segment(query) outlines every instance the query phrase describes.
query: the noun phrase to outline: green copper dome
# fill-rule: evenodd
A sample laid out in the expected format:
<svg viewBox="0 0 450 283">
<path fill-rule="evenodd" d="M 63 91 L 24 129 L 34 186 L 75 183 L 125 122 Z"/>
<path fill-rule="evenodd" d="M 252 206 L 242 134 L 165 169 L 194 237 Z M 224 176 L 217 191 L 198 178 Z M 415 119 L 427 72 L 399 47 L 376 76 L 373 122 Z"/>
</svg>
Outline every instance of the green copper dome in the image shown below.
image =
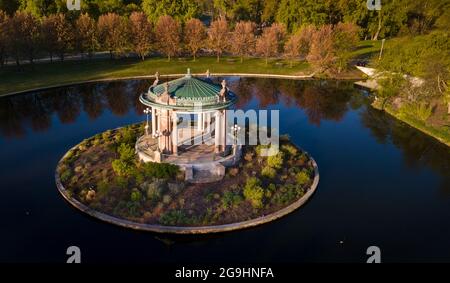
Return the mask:
<svg viewBox="0 0 450 283">
<path fill-rule="evenodd" d="M 220 96 L 223 86 L 213 83 L 209 78 L 203 79 L 193 77 L 188 69 L 188 73 L 183 77 L 167 82 L 150 87 L 147 93 L 141 94 L 140 101 L 147 106 L 153 106 L 171 109 L 177 109 L 190 111 L 195 107 L 201 107 L 204 109 L 224 109 L 234 104 L 236 100 L 236 95 L 227 89 L 225 96 L 221 98 Z M 161 103 L 160 98 L 168 94 L 171 99 L 171 103 Z"/>
</svg>

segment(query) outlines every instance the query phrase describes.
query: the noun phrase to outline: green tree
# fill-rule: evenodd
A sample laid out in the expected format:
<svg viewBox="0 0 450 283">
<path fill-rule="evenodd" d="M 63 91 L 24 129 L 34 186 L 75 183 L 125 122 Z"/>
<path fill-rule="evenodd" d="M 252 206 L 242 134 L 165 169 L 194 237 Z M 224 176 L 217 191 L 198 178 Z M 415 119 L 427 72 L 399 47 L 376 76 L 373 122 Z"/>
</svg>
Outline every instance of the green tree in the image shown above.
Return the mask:
<svg viewBox="0 0 450 283">
<path fill-rule="evenodd" d="M 0 66 L 3 67 L 6 56 L 7 44 L 8 40 L 7 36 L 7 32 L 9 17 L 6 13 L 1 10 L 0 11 Z"/>
<path fill-rule="evenodd" d="M 161 16 L 168 15 L 176 19 L 184 22 L 189 19 L 199 16 L 200 11 L 198 2 L 190 0 L 142 0 L 142 9 L 147 15 L 151 21 L 155 23 Z"/>
<path fill-rule="evenodd" d="M 244 187 L 243 193 L 246 200 L 250 201 L 253 207 L 256 208 L 261 208 L 263 205 L 264 190 L 261 186 L 261 182 L 258 178 L 254 177 L 249 177 L 251 178 L 248 178 Z"/>
<path fill-rule="evenodd" d="M 19 0 L 0 0 L 0 10 L 3 10 L 7 14 L 11 16 L 16 12 L 20 5 Z"/>
</svg>

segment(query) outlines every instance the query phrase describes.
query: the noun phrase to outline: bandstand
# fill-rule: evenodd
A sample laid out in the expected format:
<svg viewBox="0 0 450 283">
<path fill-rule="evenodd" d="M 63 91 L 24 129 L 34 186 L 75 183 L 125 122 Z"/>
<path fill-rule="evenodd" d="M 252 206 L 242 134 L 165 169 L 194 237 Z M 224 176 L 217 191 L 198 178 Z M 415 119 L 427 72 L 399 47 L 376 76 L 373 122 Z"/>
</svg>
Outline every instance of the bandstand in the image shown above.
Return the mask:
<svg viewBox="0 0 450 283">
<path fill-rule="evenodd" d="M 140 159 L 145 162 L 166 162 L 176 164 L 186 171 L 186 179 L 195 182 L 206 182 L 215 181 L 222 178 L 225 171 L 225 167 L 234 165 L 239 160 L 241 148 L 229 140 L 235 138 L 227 120 L 226 110 L 236 103 L 237 96 L 230 91 L 224 79 L 220 85 L 213 82 L 208 71 L 205 78 L 198 78 L 193 76 L 188 68 L 187 74 L 180 78 L 167 82 L 161 83 L 158 73 L 154 82 L 147 92 L 140 96 L 140 102 L 146 106 L 147 120 L 146 133 L 136 142 L 136 150 Z"/>
</svg>

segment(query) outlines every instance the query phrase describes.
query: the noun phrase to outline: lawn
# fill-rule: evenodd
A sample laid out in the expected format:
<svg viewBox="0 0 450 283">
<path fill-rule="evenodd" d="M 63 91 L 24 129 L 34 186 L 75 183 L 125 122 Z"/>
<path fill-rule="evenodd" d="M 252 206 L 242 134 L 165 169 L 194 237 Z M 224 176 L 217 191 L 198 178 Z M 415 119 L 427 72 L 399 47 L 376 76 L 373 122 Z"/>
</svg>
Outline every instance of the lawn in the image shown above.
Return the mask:
<svg viewBox="0 0 450 283">
<path fill-rule="evenodd" d="M 286 75 L 307 75 L 313 72 L 308 63 L 303 61 L 295 61 L 291 69 L 289 61 L 281 59 L 271 59 L 266 66 L 265 59 L 257 58 L 245 59 L 242 64 L 239 58 L 231 57 L 223 57 L 219 63 L 215 57 L 201 57 L 194 62 L 189 58 L 176 58 L 169 62 L 164 58 L 151 58 L 144 61 L 132 58 L 127 58 L 114 60 L 102 59 L 45 63 L 23 65 L 20 69 L 16 66 L 8 66 L 0 69 L 0 95 L 45 87 L 75 83 L 83 81 L 152 75 L 157 71 L 162 75 L 166 74 L 185 73 L 188 67 L 194 73 L 205 73 L 208 68 L 211 73 L 252 73 Z M 367 59 L 374 54 L 378 53 L 381 46 L 381 41 L 361 41 L 352 55 L 356 59 Z M 354 69 L 349 74 L 354 78 Z M 343 74 L 340 78 L 348 78 Z"/>
<path fill-rule="evenodd" d="M 246 59 L 242 64 L 239 59 L 230 57 L 222 58 L 221 62 L 216 62 L 216 58 L 210 57 L 198 58 L 194 63 L 190 58 L 182 60 L 176 58 L 169 62 L 164 58 L 153 58 L 143 61 L 130 58 L 117 60 L 97 59 L 99 60 L 72 61 L 36 64 L 33 66 L 28 64 L 23 66 L 21 71 L 15 66 L 10 66 L 0 69 L 0 95 L 15 92 L 43 87 L 73 83 L 89 80 L 109 79 L 148 75 L 152 75 L 157 71 L 162 75 L 167 74 L 182 73 L 186 73 L 187 68 L 190 68 L 192 73 L 206 73 L 207 68 L 212 73 L 250 73 L 290 75 L 300 75 L 309 74 L 311 71 L 308 64 L 304 62 L 294 62 L 292 69 L 287 61 L 283 60 L 270 60 L 268 65 L 265 64 L 265 60 L 256 58 Z"/>
</svg>

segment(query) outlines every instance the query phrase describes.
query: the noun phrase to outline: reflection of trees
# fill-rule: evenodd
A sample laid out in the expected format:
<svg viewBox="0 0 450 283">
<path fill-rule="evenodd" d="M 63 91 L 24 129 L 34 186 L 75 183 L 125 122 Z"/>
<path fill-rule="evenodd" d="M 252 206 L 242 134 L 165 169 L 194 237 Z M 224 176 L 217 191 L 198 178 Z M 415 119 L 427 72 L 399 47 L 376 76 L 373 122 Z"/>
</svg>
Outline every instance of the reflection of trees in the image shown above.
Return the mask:
<svg viewBox="0 0 450 283">
<path fill-rule="evenodd" d="M 64 124 L 71 123 L 75 122 L 80 112 L 81 107 L 80 96 L 75 86 L 74 87 L 66 88 L 60 89 L 56 91 L 56 95 L 53 97 L 53 101 L 54 109 L 56 112 L 60 121 Z"/>
<path fill-rule="evenodd" d="M 104 86 L 102 90 L 103 94 L 106 96 L 106 100 L 110 110 L 116 115 L 123 116 L 127 114 L 131 103 L 127 94 L 126 91 L 124 82 L 111 82 Z"/>
<path fill-rule="evenodd" d="M 80 86 L 79 92 L 81 93 L 81 98 L 83 105 L 83 109 L 88 115 L 91 120 L 95 120 L 96 118 L 100 117 L 103 111 L 104 104 L 103 100 L 103 96 L 101 94 L 98 90 L 98 84 L 88 85 Z"/>
<path fill-rule="evenodd" d="M 361 120 L 364 126 L 371 130 L 374 137 L 380 142 L 384 143 L 389 140 L 398 148 L 402 151 L 405 164 L 408 168 L 414 168 L 429 167 L 443 176 L 443 181 L 441 186 L 446 194 L 450 194 L 450 148 L 436 141 L 432 138 L 409 126 L 399 121 L 385 113 L 374 109 L 368 106 L 366 111 L 361 112 Z"/>
<path fill-rule="evenodd" d="M 229 87 L 233 90 L 233 92 L 237 94 L 238 95 L 238 99 L 236 105 L 236 109 L 241 109 L 245 106 L 251 101 L 252 97 L 252 87 L 254 80 L 255 79 L 241 78 L 240 79 L 232 82 L 231 83 Z"/>
<path fill-rule="evenodd" d="M 299 100 L 299 104 L 304 110 L 310 122 L 319 126 L 322 119 L 329 120 L 340 121 L 348 109 L 348 103 L 351 96 L 351 92 L 349 92 L 348 88 L 341 88 L 337 82 L 332 82 L 323 81 L 305 85 L 303 92 Z"/>
<path fill-rule="evenodd" d="M 18 104 L 18 101 L 8 97 L 6 98 L 0 98 L 0 131 L 4 136 L 9 137 L 19 137 L 23 136 L 25 132 L 23 124 L 23 118 L 22 114 L 17 110 L 20 108 L 20 104 Z"/>
</svg>

